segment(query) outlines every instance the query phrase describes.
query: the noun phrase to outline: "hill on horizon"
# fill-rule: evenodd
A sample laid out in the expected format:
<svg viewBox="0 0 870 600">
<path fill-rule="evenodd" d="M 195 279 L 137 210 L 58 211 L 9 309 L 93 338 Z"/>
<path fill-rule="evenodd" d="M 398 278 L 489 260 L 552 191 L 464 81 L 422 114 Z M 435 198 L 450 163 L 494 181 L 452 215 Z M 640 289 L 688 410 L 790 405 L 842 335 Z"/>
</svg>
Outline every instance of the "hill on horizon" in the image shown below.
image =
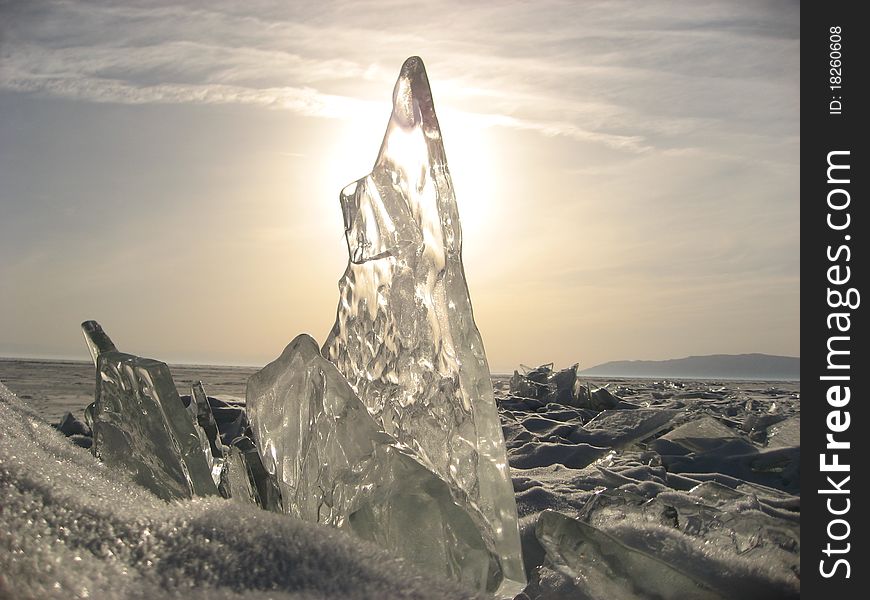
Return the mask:
<svg viewBox="0 0 870 600">
<path fill-rule="evenodd" d="M 580 371 L 582 375 L 608 377 L 657 377 L 714 379 L 800 380 L 800 358 L 753 353 L 736 355 L 722 354 L 708 355 L 656 361 L 646 360 L 632 360 L 612 361 Z"/>
</svg>

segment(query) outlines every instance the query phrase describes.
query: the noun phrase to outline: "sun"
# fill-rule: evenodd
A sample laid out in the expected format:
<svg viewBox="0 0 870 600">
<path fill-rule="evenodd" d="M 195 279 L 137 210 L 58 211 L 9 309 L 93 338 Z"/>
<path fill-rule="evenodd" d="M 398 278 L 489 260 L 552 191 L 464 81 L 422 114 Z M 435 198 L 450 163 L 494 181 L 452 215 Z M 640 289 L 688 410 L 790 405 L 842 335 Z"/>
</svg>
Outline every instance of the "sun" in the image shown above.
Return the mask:
<svg viewBox="0 0 870 600">
<path fill-rule="evenodd" d="M 439 117 L 447 161 L 454 187 L 460 217 L 464 234 L 486 229 L 496 217 L 493 196 L 496 189 L 495 180 L 494 150 L 491 145 L 487 129 L 471 114 L 446 109 L 439 113 Z"/>
<path fill-rule="evenodd" d="M 494 199 L 498 184 L 494 157 L 496 153 L 490 138 L 490 130 L 475 115 L 446 107 L 436 107 L 449 170 L 451 174 L 463 231 L 468 232 L 488 229 L 491 222 L 498 216 Z M 375 161 L 390 118 L 390 103 L 370 103 L 359 107 L 359 111 L 354 117 L 343 122 L 341 131 L 329 148 L 330 160 L 326 163 L 332 166 L 329 173 L 324 173 L 338 189 L 369 173 Z"/>
</svg>

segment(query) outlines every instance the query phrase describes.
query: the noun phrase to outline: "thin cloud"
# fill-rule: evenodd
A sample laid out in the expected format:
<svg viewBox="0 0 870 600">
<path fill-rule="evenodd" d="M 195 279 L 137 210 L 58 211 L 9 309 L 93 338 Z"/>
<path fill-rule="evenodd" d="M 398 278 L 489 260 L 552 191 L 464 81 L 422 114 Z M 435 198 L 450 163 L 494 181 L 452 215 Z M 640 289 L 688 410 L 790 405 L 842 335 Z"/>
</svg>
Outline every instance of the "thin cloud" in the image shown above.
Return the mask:
<svg viewBox="0 0 870 600">
<path fill-rule="evenodd" d="M 107 103 L 136 104 L 174 104 L 183 103 L 206 104 L 240 104 L 287 110 L 306 116 L 337 118 L 366 111 L 372 104 L 351 98 L 326 95 L 309 88 L 297 88 L 289 87 L 260 89 L 218 84 L 163 84 L 140 86 L 124 81 L 99 78 L 20 77 L 7 79 L 4 84 L 8 90 L 23 92 L 39 92 L 70 99 Z"/>
<path fill-rule="evenodd" d="M 306 116 L 340 118 L 375 101 L 370 88 L 358 89 L 357 82 L 377 82 L 379 90 L 394 78 L 396 56 L 417 53 L 435 57 L 441 89 L 481 125 L 533 131 L 632 152 L 669 147 L 668 139 L 717 121 L 718 115 L 696 112 L 714 110 L 721 102 L 696 101 L 693 110 L 672 111 L 687 104 L 681 96 L 659 106 L 644 90 L 665 84 L 687 97 L 704 93 L 706 78 L 728 74 L 732 81 L 718 83 L 718 95 L 738 95 L 742 79 L 753 78 L 758 90 L 770 85 L 771 72 L 759 63 L 759 43 L 769 52 L 791 51 L 796 42 L 785 36 L 768 36 L 777 27 L 748 26 L 755 22 L 713 4 L 697 10 L 668 11 L 668 19 L 634 4 L 600 3 L 582 9 L 559 5 L 513 6 L 508 10 L 463 5 L 461 21 L 449 18 L 459 5 L 436 10 L 423 28 L 401 3 L 389 6 L 328 3 L 319 10 L 255 2 L 253 16 L 238 14 L 232 4 L 213 3 L 207 9 L 173 4 L 116 5 L 61 2 L 13 15 L 5 28 L 0 88 L 98 102 L 136 103 L 236 103 L 291 110 Z M 722 61 L 722 48 L 734 51 L 736 43 L 747 47 L 745 60 Z M 578 17 L 554 20 L 546 15 L 572 12 Z M 347 24 L 333 20 L 341 11 L 349 11 Z M 734 41 L 733 30 L 743 31 L 743 39 Z M 367 63 L 341 57 L 366 56 Z"/>
</svg>

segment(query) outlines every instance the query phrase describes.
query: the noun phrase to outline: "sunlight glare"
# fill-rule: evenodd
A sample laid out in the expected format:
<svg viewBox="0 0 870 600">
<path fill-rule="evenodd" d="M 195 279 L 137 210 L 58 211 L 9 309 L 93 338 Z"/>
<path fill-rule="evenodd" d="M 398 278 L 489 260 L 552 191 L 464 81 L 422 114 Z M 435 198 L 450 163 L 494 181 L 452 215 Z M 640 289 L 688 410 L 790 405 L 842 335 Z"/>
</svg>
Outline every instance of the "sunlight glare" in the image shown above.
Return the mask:
<svg viewBox="0 0 870 600">
<path fill-rule="evenodd" d="M 487 128 L 472 114 L 447 109 L 443 109 L 439 114 L 447 160 L 453 182 L 465 240 L 489 238 L 496 233 L 497 225 L 502 216 L 494 202 L 495 194 L 500 185 L 496 179 L 497 171 L 494 159 L 495 154 L 489 140 Z"/>
</svg>

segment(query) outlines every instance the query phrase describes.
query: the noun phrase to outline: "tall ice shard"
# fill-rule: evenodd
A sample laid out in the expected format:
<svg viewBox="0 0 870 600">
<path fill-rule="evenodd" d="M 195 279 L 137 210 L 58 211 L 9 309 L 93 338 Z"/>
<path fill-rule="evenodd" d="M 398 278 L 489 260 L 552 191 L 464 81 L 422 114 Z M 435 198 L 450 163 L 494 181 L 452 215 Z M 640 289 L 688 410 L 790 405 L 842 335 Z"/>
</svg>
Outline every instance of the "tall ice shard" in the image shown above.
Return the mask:
<svg viewBox="0 0 870 600">
<path fill-rule="evenodd" d="M 483 344 L 474 320 L 461 257 L 461 233 L 458 210 L 426 72 L 419 57 L 406 59 L 394 89 L 392 114 L 372 173 L 346 187 L 340 194 L 350 260 L 341 282 L 336 322 L 322 350 L 346 378 L 383 430 L 410 448 L 427 466 L 457 489 L 485 518 L 487 533 L 499 557 L 504 577 L 501 594 L 519 593 L 525 583 L 518 530 L 515 498 Z"/>
<path fill-rule="evenodd" d="M 108 465 L 128 472 L 133 480 L 166 500 L 191 498 L 196 495 L 217 495 L 217 488 L 191 416 L 182 403 L 167 365 L 162 362 L 119 352 L 97 322 L 87 320 L 81 327 L 95 363 L 97 376 L 94 403 L 88 407 L 89 419 L 93 432 L 92 452 Z"/>
</svg>

